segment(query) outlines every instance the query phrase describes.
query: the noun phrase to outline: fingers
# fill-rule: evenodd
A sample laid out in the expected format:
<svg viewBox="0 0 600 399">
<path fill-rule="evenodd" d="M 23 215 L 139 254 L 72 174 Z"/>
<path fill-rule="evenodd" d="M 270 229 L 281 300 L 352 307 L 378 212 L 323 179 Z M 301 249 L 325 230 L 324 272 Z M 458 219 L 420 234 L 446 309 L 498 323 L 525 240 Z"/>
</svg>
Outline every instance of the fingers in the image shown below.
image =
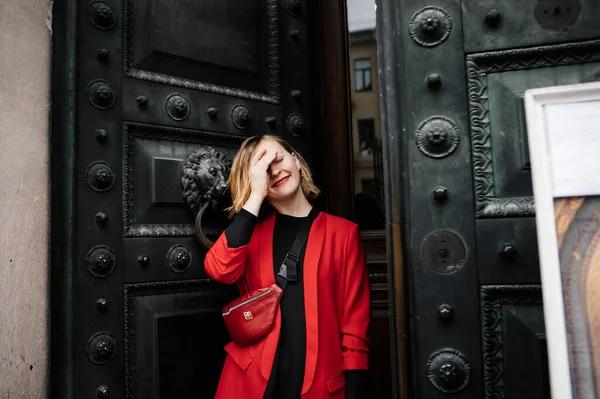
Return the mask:
<svg viewBox="0 0 600 399">
<path fill-rule="evenodd" d="M 261 168 L 259 169 L 267 171 L 266 170 L 275 159 L 276 158 L 278 153 L 275 151 L 267 151 L 265 150 L 260 159 L 257 161 L 256 166 Z"/>
<path fill-rule="evenodd" d="M 261 148 L 253 158 L 252 160 L 252 164 L 253 166 L 255 165 L 263 158 L 267 151 L 266 148 Z"/>
</svg>

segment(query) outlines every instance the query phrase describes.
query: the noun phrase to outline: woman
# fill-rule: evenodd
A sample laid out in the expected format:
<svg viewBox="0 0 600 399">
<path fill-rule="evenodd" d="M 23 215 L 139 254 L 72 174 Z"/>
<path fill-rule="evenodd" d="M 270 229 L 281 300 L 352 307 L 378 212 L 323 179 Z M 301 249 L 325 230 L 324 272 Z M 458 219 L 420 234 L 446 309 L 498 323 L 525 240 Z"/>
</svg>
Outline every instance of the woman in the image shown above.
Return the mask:
<svg viewBox="0 0 600 399">
<path fill-rule="evenodd" d="M 228 183 L 233 199 L 231 212 L 238 215 L 206 255 L 205 268 L 208 274 L 217 281 L 230 284 L 236 283 L 241 295 L 274 284 L 277 272 L 303 223 L 312 223 L 306 244 L 300 253 L 297 269 L 297 282 L 286 284 L 274 325 L 267 335 L 255 343 L 241 347 L 232 342 L 225 347 L 227 354 L 216 397 L 228 399 L 279 399 L 364 398 L 368 365 L 368 346 L 367 331 L 370 320 L 370 297 L 368 276 L 357 224 L 325 213 L 312 212 L 310 201 L 317 197 L 319 190 L 314 184 L 306 161 L 284 140 L 275 136 L 256 136 L 245 140 L 234 160 Z M 258 217 L 266 202 L 274 209 L 263 219 Z"/>
</svg>

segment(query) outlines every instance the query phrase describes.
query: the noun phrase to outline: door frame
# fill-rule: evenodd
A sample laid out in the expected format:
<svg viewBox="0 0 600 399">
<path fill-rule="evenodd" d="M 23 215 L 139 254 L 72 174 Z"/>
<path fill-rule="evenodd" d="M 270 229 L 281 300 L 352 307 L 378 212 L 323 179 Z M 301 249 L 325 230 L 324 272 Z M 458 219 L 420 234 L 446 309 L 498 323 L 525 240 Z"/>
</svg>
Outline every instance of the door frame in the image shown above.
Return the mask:
<svg viewBox="0 0 600 399">
<path fill-rule="evenodd" d="M 401 88 L 398 84 L 397 76 L 404 68 L 405 59 L 397 35 L 402 34 L 397 31 L 397 21 L 401 20 L 398 0 L 376 0 L 376 32 L 378 56 L 378 76 L 380 90 L 384 199 L 386 228 L 390 318 L 390 332 L 392 364 L 392 387 L 393 397 L 409 398 L 410 388 L 408 369 L 412 357 L 409 348 L 411 332 L 407 318 L 410 313 L 410 299 L 408 293 L 408 272 L 406 265 L 410 265 L 410 217 L 407 166 L 407 137 L 402 127 Z M 412 378 L 416 378 L 417 373 L 412 373 Z"/>
<path fill-rule="evenodd" d="M 76 390 L 77 354 L 74 319 L 75 309 L 76 269 L 75 242 L 78 233 L 73 229 L 76 225 L 76 188 L 75 184 L 76 146 L 75 138 L 76 120 L 76 92 L 77 10 L 77 0 L 64 0 L 54 4 L 52 12 L 52 92 L 50 155 L 51 155 L 50 176 L 51 181 L 50 266 L 50 372 L 48 387 L 48 397 L 55 398 L 74 399 L 78 397 Z"/>
<path fill-rule="evenodd" d="M 399 140 L 396 133 L 400 132 L 398 107 L 400 103 L 395 73 L 401 54 L 395 40 L 394 22 L 397 18 L 394 0 L 377 0 L 377 40 L 382 129 L 384 202 L 386 213 L 387 268 L 391 363 L 392 397 L 408 398 L 408 389 L 407 316 L 405 257 L 408 253 L 408 208 L 403 205 L 408 203 L 407 193 L 400 188 L 408 187 L 403 180 L 406 160 L 404 138 Z M 352 219 L 354 211 L 353 195 L 354 189 L 352 136 L 351 131 L 351 118 L 347 12 L 346 0 L 321 0 L 321 34 L 323 79 L 321 85 L 323 91 L 321 103 L 322 113 L 318 121 L 324 132 L 326 165 L 324 191 L 328 212 Z"/>
</svg>

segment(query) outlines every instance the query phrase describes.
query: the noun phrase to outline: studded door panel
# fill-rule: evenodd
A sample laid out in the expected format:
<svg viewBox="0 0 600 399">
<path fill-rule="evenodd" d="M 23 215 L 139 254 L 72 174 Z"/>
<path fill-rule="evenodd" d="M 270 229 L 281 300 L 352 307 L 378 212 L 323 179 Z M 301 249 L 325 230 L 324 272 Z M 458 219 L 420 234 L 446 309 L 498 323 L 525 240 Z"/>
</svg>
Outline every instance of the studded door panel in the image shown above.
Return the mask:
<svg viewBox="0 0 600 399">
<path fill-rule="evenodd" d="M 204 272 L 203 261 L 207 249 L 196 239 L 195 217 L 202 199 L 195 194 L 205 176 L 213 189 L 226 174 L 239 145 L 248 136 L 267 133 L 285 136 L 311 159 L 308 133 L 312 123 L 307 36 L 307 10 L 304 2 L 293 0 L 219 0 L 191 2 L 163 0 L 81 0 L 78 5 L 76 164 L 77 168 L 77 310 L 75 316 L 78 354 L 77 375 L 77 397 L 178 398 L 213 398 L 228 340 L 219 310 L 235 293 L 235 289 L 212 282 Z M 213 240 L 229 222 L 223 213 L 209 209 L 202 216 L 202 231 Z M 185 165 L 196 171 L 188 182 L 181 181 Z M 202 176 L 209 170 L 221 171 L 222 175 Z"/>
<path fill-rule="evenodd" d="M 398 122 L 406 141 L 407 160 L 393 160 L 391 168 L 406 170 L 407 212 L 408 284 L 411 307 L 412 397 L 440 398 L 452 394 L 458 398 L 549 398 L 547 359 L 529 155 L 522 94 L 530 88 L 582 82 L 599 76 L 599 28 L 591 16 L 598 13 L 598 2 L 580 0 L 519 2 L 507 0 L 465 1 L 442 0 L 436 3 L 414 0 L 391 3 L 399 21 L 402 68 L 395 70 L 401 104 L 387 104 L 387 109 L 400 108 L 401 118 Z M 384 43 L 379 51 L 397 51 Z"/>
</svg>

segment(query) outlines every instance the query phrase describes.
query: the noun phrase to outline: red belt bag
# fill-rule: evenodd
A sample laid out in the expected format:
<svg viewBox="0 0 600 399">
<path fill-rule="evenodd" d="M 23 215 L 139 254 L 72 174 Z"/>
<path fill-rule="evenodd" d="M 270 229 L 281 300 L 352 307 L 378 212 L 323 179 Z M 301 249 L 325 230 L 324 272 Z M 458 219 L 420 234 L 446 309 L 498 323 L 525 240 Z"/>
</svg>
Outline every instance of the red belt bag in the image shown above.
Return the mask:
<svg viewBox="0 0 600 399">
<path fill-rule="evenodd" d="M 241 347 L 254 343 L 268 334 L 272 329 L 283 292 L 288 282 L 297 282 L 297 268 L 298 256 L 306 243 L 311 226 L 318 213 L 314 207 L 311 212 L 300 229 L 291 249 L 287 254 L 280 268 L 277 278 L 277 283 L 270 286 L 254 290 L 227 304 L 222 311 L 225 323 L 232 341 Z"/>
<path fill-rule="evenodd" d="M 267 334 L 271 330 L 274 323 L 277 310 L 283 291 L 276 283 L 268 287 L 262 288 L 251 292 L 231 302 L 223 308 L 223 317 L 231 338 L 233 342 L 242 347 L 250 344 L 258 340 Z"/>
</svg>

